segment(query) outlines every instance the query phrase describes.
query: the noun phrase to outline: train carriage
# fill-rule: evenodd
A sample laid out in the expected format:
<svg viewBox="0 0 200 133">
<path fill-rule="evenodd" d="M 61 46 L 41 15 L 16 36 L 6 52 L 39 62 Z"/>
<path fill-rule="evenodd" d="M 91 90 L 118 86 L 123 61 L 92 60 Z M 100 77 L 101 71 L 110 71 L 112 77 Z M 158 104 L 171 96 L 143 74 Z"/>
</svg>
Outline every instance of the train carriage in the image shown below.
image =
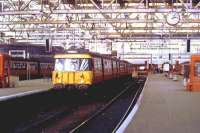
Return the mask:
<svg viewBox="0 0 200 133">
<path fill-rule="evenodd" d="M 14 79 L 11 77 L 13 77 L 20 80 L 26 80 L 40 78 L 46 77 L 50 78 L 51 77 L 54 65 L 54 61 L 53 54 L 60 52 L 62 52 L 65 50 L 61 47 L 53 46 L 51 51 L 47 51 L 46 47 L 43 45 L 44 46 L 38 45 L 33 45 L 25 43 L 26 44 L 21 44 L 15 43 L 17 44 L 0 44 L 0 86 L 1 88 L 8 87 L 9 87 L 10 83 L 10 79 Z"/>
<path fill-rule="evenodd" d="M 19 57 L 11 57 L 10 70 L 11 68 L 11 75 L 20 77 L 19 78 L 19 80 L 32 79 L 40 78 L 45 77 L 51 77 L 51 72 L 53 71 L 54 61 L 53 57 L 49 56 L 50 57 L 45 56 L 41 56 L 39 57 L 35 57 L 27 59 L 26 59 Z"/>
<path fill-rule="evenodd" d="M 51 57 L 45 57 L 45 58 L 41 56 L 40 58 L 32 58 L 28 59 L 12 57 L 6 54 L 0 54 L 0 88 L 9 87 L 10 87 L 11 79 L 16 78 L 20 80 L 31 79 L 47 77 L 51 77 L 51 73 L 53 70 L 54 59 Z"/>
</svg>

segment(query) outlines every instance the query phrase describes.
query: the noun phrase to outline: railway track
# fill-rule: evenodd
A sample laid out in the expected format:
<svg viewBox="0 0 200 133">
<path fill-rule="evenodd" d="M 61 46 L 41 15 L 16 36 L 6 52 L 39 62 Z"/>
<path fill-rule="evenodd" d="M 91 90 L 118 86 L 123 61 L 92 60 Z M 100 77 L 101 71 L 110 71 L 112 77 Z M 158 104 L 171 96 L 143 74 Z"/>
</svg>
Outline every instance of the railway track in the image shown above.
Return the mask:
<svg viewBox="0 0 200 133">
<path fill-rule="evenodd" d="M 133 109 L 135 105 L 136 104 L 139 97 L 142 91 L 145 86 L 146 80 L 148 79 L 144 78 L 141 78 L 137 81 L 138 83 L 139 84 L 138 89 L 135 94 L 132 100 L 131 101 L 131 102 L 127 110 L 124 114 L 123 116 L 115 128 L 115 129 L 111 132 L 116 133 L 125 120 L 128 116 L 129 114 Z"/>
<path fill-rule="evenodd" d="M 91 114 L 95 113 L 98 109 L 100 109 L 104 106 L 106 102 L 110 100 L 110 94 L 114 94 L 115 95 L 119 92 L 115 91 L 122 88 L 115 88 L 121 84 L 126 83 L 130 80 L 129 79 L 125 79 L 118 83 L 117 84 L 113 89 L 109 89 L 113 91 L 108 92 L 110 91 L 106 90 L 110 88 L 107 88 L 103 90 L 103 88 L 97 88 L 96 92 L 90 93 L 90 95 L 84 96 L 83 95 L 83 99 L 80 99 L 79 97 L 77 104 L 73 104 L 73 108 L 72 105 L 70 108 L 68 105 L 65 107 L 69 107 L 65 110 L 61 110 L 60 112 L 54 112 L 53 115 L 48 116 L 44 119 L 39 120 L 25 126 L 25 128 L 19 128 L 19 131 L 22 132 L 43 132 L 45 129 L 45 132 L 52 132 L 52 130 L 56 130 L 55 129 L 60 132 L 60 131 L 64 130 L 64 132 L 67 132 L 82 121 L 88 118 Z M 82 108 L 88 108 L 91 110 L 87 110 L 85 115 L 77 118 L 72 118 L 70 117 L 74 115 L 72 114 L 77 114 L 78 111 L 80 115 L 82 112 Z M 61 126 L 62 124 L 60 118 L 65 120 L 62 120 L 65 121 L 65 125 L 63 127 Z M 110 84 L 106 84 L 108 85 L 104 85 L 103 87 L 110 86 Z M 46 125 L 50 125 L 51 126 L 46 126 Z M 62 127 L 62 128 L 60 130 L 60 127 Z M 59 128 L 58 130 L 57 127 L 59 127 Z M 74 122 L 69 122 L 72 121 Z M 52 123 L 53 121 L 53 125 Z"/>
<path fill-rule="evenodd" d="M 87 120 L 88 121 L 93 120 L 94 117 L 99 115 L 101 112 L 105 111 L 107 107 L 111 106 L 121 95 L 125 94 L 127 89 L 134 85 L 132 80 L 128 79 L 124 79 L 114 85 L 112 83 L 107 85 L 107 88 L 101 90 L 98 88 L 96 92 L 86 96 L 78 93 L 69 94 L 65 92 L 56 92 L 52 91 L 45 94 L 40 94 L 40 96 L 34 96 L 28 100 L 24 99 L 18 100 L 17 105 L 20 104 L 20 108 L 24 108 L 16 112 L 23 111 L 19 114 L 15 113 L 14 108 L 8 108 L 14 110 L 8 113 L 12 113 L 11 118 L 5 117 L 5 119 L 8 118 L 6 123 L 14 120 L 15 122 L 7 126 L 9 127 L 5 127 L 1 131 L 8 132 L 29 132 L 27 133 L 36 132 L 71 132 L 76 132 L 79 127 L 82 128 L 84 124 L 83 125 L 83 121 Z M 23 116 L 23 112 L 26 112 L 25 106 L 28 105 L 28 107 L 29 113 Z M 40 102 L 37 106 L 33 104 L 33 108 L 30 104 L 37 102 L 35 101 Z M 121 87 L 127 87 L 125 90 Z M 0 108 L 3 107 L 0 103 Z M 26 118 L 20 118 L 20 116 L 24 117 Z M 109 89 L 112 91 L 108 92 L 108 90 Z M 11 107 L 15 102 L 10 105 Z M 90 116 L 94 113 L 95 115 Z M 122 92 L 119 94 L 117 93 Z M 16 116 L 14 116 L 17 115 L 17 119 Z M 16 105 L 15 106 L 17 109 Z"/>
<path fill-rule="evenodd" d="M 112 103 L 116 101 L 119 97 L 125 93 L 126 93 L 129 88 L 127 87 L 126 89 L 121 92 L 116 96 L 113 98 L 106 104 L 98 111 L 93 115 L 86 120 L 84 121 L 76 127 L 69 131 L 71 133 L 80 131 L 82 127 L 83 128 L 85 126 L 89 126 L 86 124 L 90 123 L 88 122 L 92 120 L 99 115 L 110 106 L 112 105 Z"/>
<path fill-rule="evenodd" d="M 89 118 L 68 132 L 73 133 L 79 132 L 84 133 L 94 132 L 97 133 L 105 132 L 103 133 L 108 133 L 112 132 L 115 133 L 120 126 L 128 115 L 129 113 L 132 109 L 137 101 L 138 96 L 139 98 L 140 93 L 142 90 L 146 79 L 140 79 L 137 81 L 137 87 L 138 89 L 136 91 L 132 92 L 133 88 L 134 89 L 133 85 L 136 85 L 136 84 L 132 83 L 129 83 L 125 90 L 124 90 L 119 94 L 116 96 L 109 102 L 100 110 L 93 115 Z M 130 96 L 130 105 L 127 110 L 126 113 L 125 111 L 123 116 L 122 114 L 120 119 L 117 120 L 119 121 L 114 123 L 116 124 L 110 125 L 105 123 L 110 123 L 109 118 L 106 118 L 108 116 L 106 115 L 107 113 L 109 117 L 113 117 L 108 113 L 113 112 L 116 110 L 110 111 L 108 111 L 112 107 L 114 103 L 117 103 L 117 99 L 118 100 L 123 97 L 127 97 Z M 103 125 L 100 123 L 104 123 Z M 116 109 L 115 106 L 114 108 Z M 103 118 L 104 116 L 105 118 Z M 106 127 L 107 126 L 109 127 Z"/>
</svg>

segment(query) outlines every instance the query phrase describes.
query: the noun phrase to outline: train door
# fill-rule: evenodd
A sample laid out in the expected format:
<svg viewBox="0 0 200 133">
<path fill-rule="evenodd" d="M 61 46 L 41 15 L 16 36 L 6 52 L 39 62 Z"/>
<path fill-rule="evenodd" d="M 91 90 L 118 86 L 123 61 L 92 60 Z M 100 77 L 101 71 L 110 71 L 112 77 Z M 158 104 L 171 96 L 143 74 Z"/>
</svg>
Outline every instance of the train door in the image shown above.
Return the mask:
<svg viewBox="0 0 200 133">
<path fill-rule="evenodd" d="M 27 66 L 26 69 L 27 67 L 26 74 L 26 80 L 30 80 L 31 78 L 31 69 L 30 62 L 27 62 Z"/>
</svg>

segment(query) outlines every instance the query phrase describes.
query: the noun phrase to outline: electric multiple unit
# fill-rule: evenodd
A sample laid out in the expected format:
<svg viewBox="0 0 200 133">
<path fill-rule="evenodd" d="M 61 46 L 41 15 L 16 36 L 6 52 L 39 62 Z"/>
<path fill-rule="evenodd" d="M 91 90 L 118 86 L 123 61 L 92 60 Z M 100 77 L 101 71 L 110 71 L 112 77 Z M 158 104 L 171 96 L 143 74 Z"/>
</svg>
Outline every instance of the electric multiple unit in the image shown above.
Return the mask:
<svg viewBox="0 0 200 133">
<path fill-rule="evenodd" d="M 121 60 L 98 54 L 92 53 L 66 53 L 62 54 L 56 54 L 55 57 L 55 65 L 52 77 L 54 88 L 71 88 L 86 89 L 90 86 L 94 84 L 100 83 L 105 81 L 130 75 L 133 69 L 133 65 L 125 61 L 121 61 Z"/>
</svg>

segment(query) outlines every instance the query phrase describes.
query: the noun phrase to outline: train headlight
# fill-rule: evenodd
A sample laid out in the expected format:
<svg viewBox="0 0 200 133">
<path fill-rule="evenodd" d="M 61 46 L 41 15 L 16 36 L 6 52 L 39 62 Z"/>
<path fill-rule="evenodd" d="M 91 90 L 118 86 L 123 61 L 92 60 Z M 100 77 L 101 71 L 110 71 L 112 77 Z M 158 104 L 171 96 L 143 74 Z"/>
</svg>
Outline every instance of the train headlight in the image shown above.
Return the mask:
<svg viewBox="0 0 200 133">
<path fill-rule="evenodd" d="M 58 82 L 60 82 L 61 84 L 62 81 L 60 77 L 58 80 Z"/>
<path fill-rule="evenodd" d="M 56 77 L 57 82 L 61 82 L 62 80 L 58 73 L 57 72 Z"/>
<path fill-rule="evenodd" d="M 80 78 L 80 82 L 83 83 L 85 82 L 85 78 L 83 74 L 81 74 Z"/>
</svg>

